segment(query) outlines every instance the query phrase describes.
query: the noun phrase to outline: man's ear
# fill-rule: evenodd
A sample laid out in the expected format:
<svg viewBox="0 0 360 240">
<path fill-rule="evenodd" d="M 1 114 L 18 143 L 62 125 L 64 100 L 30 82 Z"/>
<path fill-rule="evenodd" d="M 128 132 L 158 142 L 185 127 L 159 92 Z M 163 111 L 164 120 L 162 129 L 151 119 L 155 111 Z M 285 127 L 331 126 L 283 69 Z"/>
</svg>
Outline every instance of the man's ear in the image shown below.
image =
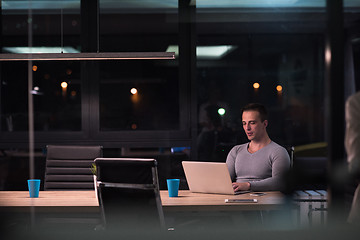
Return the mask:
<svg viewBox="0 0 360 240">
<path fill-rule="evenodd" d="M 264 122 L 263 122 L 265 127 L 269 126 L 268 125 L 268 120 L 264 120 Z"/>
</svg>

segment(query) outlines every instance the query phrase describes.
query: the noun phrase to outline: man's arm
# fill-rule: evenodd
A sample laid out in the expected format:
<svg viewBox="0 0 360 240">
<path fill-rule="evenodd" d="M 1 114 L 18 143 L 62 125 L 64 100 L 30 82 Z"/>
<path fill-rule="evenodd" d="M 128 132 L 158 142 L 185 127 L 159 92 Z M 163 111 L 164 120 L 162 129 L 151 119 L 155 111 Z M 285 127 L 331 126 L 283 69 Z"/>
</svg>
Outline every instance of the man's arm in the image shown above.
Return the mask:
<svg viewBox="0 0 360 240">
<path fill-rule="evenodd" d="M 262 180 L 256 181 L 250 181 L 250 189 L 253 191 L 277 191 L 284 190 L 286 186 L 285 180 L 284 178 L 290 167 L 290 158 L 288 153 L 285 148 L 281 147 L 274 149 L 274 151 L 271 157 L 272 159 L 272 176 L 268 178 Z"/>
<path fill-rule="evenodd" d="M 235 161 L 237 153 L 237 148 L 236 146 L 232 148 L 228 154 L 226 161 L 227 166 L 230 174 L 231 179 L 233 182 L 236 181 L 235 163 Z"/>
</svg>

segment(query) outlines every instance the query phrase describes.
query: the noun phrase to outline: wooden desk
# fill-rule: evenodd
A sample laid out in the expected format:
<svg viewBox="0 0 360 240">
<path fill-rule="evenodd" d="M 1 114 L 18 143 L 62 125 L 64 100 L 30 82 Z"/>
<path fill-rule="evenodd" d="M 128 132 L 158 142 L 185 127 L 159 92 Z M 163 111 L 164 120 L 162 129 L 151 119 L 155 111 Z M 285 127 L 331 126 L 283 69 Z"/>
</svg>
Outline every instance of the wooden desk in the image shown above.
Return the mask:
<svg viewBox="0 0 360 240">
<path fill-rule="evenodd" d="M 94 191 L 40 191 L 38 198 L 29 198 L 29 191 L 0 191 L 0 213 L 3 217 L 3 221 L 10 225 L 27 228 L 36 226 L 36 227 L 48 229 L 50 228 L 61 229 L 65 227 L 72 230 L 76 229 L 81 230 L 86 229 L 91 230 L 101 223 L 100 208 Z"/>
<path fill-rule="evenodd" d="M 32 207 L 36 208 L 36 211 L 44 212 L 48 211 L 55 212 L 99 212 L 99 206 L 98 201 L 95 196 L 95 191 L 40 191 L 38 198 L 29 198 L 29 191 L 0 191 L 0 207 L 1 211 L 29 211 Z"/>
<path fill-rule="evenodd" d="M 77 206 L 92 207 L 99 207 L 98 201 L 95 196 L 94 191 L 40 191 L 38 198 L 30 198 L 28 191 L 0 191 L 0 207 L 27 207 L 31 206 L 40 207 L 73 207 Z"/>
<path fill-rule="evenodd" d="M 271 219 L 280 219 L 284 209 L 286 207 L 284 195 L 279 192 L 267 192 L 262 196 L 251 196 L 250 193 L 238 195 L 205 194 L 203 193 L 193 193 L 189 191 L 179 191 L 179 197 L 169 197 L 167 191 L 160 191 L 162 203 L 167 225 L 176 229 L 237 229 L 248 230 L 252 228 L 266 225 L 263 219 L 263 213 L 271 213 Z M 225 203 L 225 199 L 257 199 L 257 202 L 249 203 Z"/>
<path fill-rule="evenodd" d="M 52 223 L 60 220 L 68 226 L 85 226 L 85 228 L 92 228 L 101 223 L 100 219 L 100 208 L 94 191 L 40 191 L 39 198 L 30 198 L 28 191 L 0 191 L 0 214 L 6 215 L 5 220 L 12 222 L 23 222 L 26 218 L 28 224 L 32 224 L 36 222 L 38 226 L 53 226 Z M 283 195 L 278 192 L 268 192 L 263 196 L 250 196 L 250 194 L 235 195 L 229 195 L 192 193 L 188 190 L 179 191 L 179 196 L 170 198 L 167 191 L 160 191 L 163 209 L 168 226 L 179 226 L 179 224 L 191 222 L 194 220 L 201 222 L 205 219 L 217 219 L 222 218 L 236 222 L 243 222 L 242 211 L 254 211 L 281 210 L 284 205 Z M 238 199 L 255 198 L 259 201 L 256 203 L 225 203 L 225 199 L 231 199 L 233 198 Z M 249 218 L 246 218 L 249 223 Z"/>
<path fill-rule="evenodd" d="M 234 196 L 230 195 L 213 194 L 193 193 L 187 190 L 179 190 L 179 197 L 174 197 L 170 198 L 167 191 L 163 189 L 160 193 L 164 211 L 208 211 L 261 210 L 275 210 L 282 206 L 283 202 L 283 195 L 279 192 L 267 192 L 266 195 L 254 197 L 248 193 Z M 96 199 L 94 191 L 40 191 L 39 198 L 30 198 L 28 191 L 0 191 L 0 207 L 31 207 L 33 206 L 39 208 L 78 208 L 99 209 L 99 204 L 97 199 Z M 231 199 L 233 198 L 238 199 L 255 198 L 259 201 L 256 203 L 225 203 L 225 199 Z"/>
<path fill-rule="evenodd" d="M 266 194 L 262 196 L 251 196 L 250 193 L 238 195 L 205 194 L 203 193 L 193 193 L 189 191 L 185 190 L 179 190 L 179 197 L 169 197 L 167 191 L 160 191 L 161 196 L 162 204 L 164 211 L 233 211 L 256 210 L 276 210 L 282 207 L 284 203 L 284 197 L 282 193 L 278 192 L 266 192 Z M 256 203 L 225 203 L 225 199 L 256 199 L 259 201 Z"/>
</svg>

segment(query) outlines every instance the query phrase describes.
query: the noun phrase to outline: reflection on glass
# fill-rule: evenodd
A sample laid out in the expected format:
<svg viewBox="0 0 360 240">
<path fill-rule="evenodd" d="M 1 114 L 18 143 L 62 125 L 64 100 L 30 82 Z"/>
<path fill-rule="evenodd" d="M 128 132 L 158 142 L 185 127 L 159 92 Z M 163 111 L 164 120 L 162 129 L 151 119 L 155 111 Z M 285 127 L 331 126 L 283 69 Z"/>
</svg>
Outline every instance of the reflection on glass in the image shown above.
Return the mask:
<svg viewBox="0 0 360 240">
<path fill-rule="evenodd" d="M 146 61 L 138 60 L 136 61 L 110 61 L 106 63 L 100 63 L 100 91 L 99 95 L 100 119 L 100 131 L 141 130 L 179 130 L 179 89 L 177 67 L 169 67 L 170 60 L 162 60 Z"/>
<path fill-rule="evenodd" d="M 310 8 L 325 7 L 326 0 L 319 0 L 315 1 L 311 0 L 310 1 L 302 0 L 271 0 L 273 1 L 265 0 L 253 0 L 245 1 L 247 0 L 231 1 L 215 1 L 209 0 L 211 1 L 197 1 L 196 3 L 198 8 L 231 8 L 229 9 L 238 8 L 275 8 L 273 7 L 280 8 L 300 8 L 305 7 Z M 351 3 L 351 0 L 347 1 Z"/>
<path fill-rule="evenodd" d="M 233 52 L 219 60 L 211 61 L 204 61 L 197 58 L 199 119 L 198 152 L 199 159 L 212 159 L 216 161 L 225 161 L 227 153 L 233 145 L 247 142 L 241 123 L 241 108 L 251 102 L 259 102 L 265 104 L 269 111 L 269 123 L 268 130 L 274 140 L 280 144 L 299 145 L 310 142 L 324 141 L 324 99 L 318 96 L 324 96 L 323 53 L 323 36 L 315 34 L 311 36 L 299 34 L 254 34 L 250 38 L 234 36 L 230 32 L 227 37 L 221 37 L 222 33 L 214 34 L 214 38 L 200 35 L 199 40 L 202 44 L 209 42 L 220 45 L 231 45 L 241 42 Z M 212 108 L 217 109 L 222 108 L 226 109 L 225 117 L 231 112 L 231 118 L 224 124 L 217 111 L 215 114 Z"/>
<path fill-rule="evenodd" d="M 35 64 L 37 71 L 33 73 L 33 88 L 32 93 L 34 97 L 34 123 L 35 131 L 81 131 L 81 85 L 79 81 L 80 63 L 50 62 L 44 62 L 42 61 Z M 1 90 L 1 114 L 2 118 L 1 131 L 27 131 L 28 127 L 27 87 L 27 76 L 26 72 L 27 66 L 27 62 L 2 62 L 3 69 L 2 76 L 3 76 Z M 76 73 L 70 76 L 65 73 L 70 64 L 72 69 L 76 69 Z"/>
</svg>

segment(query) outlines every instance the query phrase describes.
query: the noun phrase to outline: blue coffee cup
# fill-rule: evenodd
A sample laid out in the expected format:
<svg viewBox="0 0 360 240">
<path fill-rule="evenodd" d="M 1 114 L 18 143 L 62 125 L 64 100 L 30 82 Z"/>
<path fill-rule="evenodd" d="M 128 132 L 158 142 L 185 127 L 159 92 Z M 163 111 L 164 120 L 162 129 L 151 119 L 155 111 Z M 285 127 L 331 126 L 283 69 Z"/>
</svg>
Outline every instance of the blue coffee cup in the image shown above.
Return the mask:
<svg viewBox="0 0 360 240">
<path fill-rule="evenodd" d="M 40 179 L 29 179 L 31 180 L 27 180 L 28 184 L 28 186 L 30 198 L 35 198 L 39 197 L 40 183 Z"/>
<path fill-rule="evenodd" d="M 176 197 L 178 196 L 178 192 L 179 188 L 180 179 L 167 179 L 167 185 L 168 189 L 169 197 Z"/>
</svg>

